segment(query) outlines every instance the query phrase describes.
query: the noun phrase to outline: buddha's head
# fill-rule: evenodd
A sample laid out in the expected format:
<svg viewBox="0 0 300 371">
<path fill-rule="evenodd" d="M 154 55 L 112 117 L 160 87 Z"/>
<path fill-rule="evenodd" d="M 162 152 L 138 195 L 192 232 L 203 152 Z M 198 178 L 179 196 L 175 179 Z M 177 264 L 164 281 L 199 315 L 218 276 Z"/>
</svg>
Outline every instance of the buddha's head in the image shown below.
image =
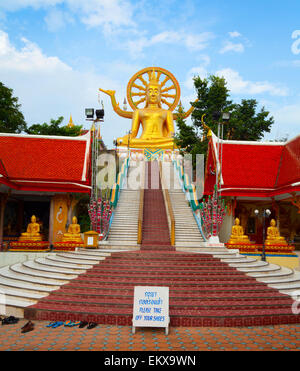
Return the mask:
<svg viewBox="0 0 300 371">
<path fill-rule="evenodd" d="M 235 221 L 235 225 L 239 225 L 240 223 L 240 222 L 239 218 L 236 218 Z"/>
<path fill-rule="evenodd" d="M 161 104 L 161 86 L 158 81 L 156 76 L 155 73 L 154 68 L 149 81 L 149 82 L 146 89 L 146 107 L 150 104 L 157 104 L 160 108 Z"/>
<path fill-rule="evenodd" d="M 276 226 L 276 222 L 273 218 L 270 222 L 270 224 L 273 228 L 274 227 Z"/>
<path fill-rule="evenodd" d="M 75 216 L 73 216 L 72 221 L 73 224 L 77 224 L 77 217 Z"/>
<path fill-rule="evenodd" d="M 32 215 L 31 220 L 32 223 L 36 223 L 36 216 L 34 215 Z"/>
</svg>

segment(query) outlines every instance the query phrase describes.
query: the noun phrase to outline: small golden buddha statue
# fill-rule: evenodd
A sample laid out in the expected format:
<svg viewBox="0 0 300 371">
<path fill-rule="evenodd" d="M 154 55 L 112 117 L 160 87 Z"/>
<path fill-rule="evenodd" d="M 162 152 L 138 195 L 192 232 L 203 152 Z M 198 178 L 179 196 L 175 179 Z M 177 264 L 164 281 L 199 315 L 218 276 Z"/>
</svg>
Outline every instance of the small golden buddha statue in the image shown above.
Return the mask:
<svg viewBox="0 0 300 371">
<path fill-rule="evenodd" d="M 235 244 L 242 243 L 249 244 L 250 242 L 250 241 L 247 235 L 244 235 L 244 231 L 242 226 L 240 225 L 240 221 L 237 217 L 235 220 L 235 223 L 232 228 L 232 233 L 228 242 L 228 244 Z"/>
<path fill-rule="evenodd" d="M 68 232 L 64 234 L 62 238 L 62 242 L 72 242 L 83 243 L 80 233 L 80 226 L 77 222 L 77 217 L 75 216 L 73 216 L 72 220 L 72 224 L 70 224 L 68 228 Z"/>
<path fill-rule="evenodd" d="M 273 218 L 270 222 L 270 225 L 267 229 L 267 237 L 265 241 L 265 245 L 287 245 L 287 243 L 284 237 L 281 237 L 278 229 L 276 226 L 276 222 Z"/>
<path fill-rule="evenodd" d="M 36 222 L 36 218 L 34 214 L 31 218 L 31 223 L 29 223 L 27 227 L 27 231 L 21 234 L 19 241 L 42 241 L 42 237 L 40 234 L 40 225 Z"/>
</svg>

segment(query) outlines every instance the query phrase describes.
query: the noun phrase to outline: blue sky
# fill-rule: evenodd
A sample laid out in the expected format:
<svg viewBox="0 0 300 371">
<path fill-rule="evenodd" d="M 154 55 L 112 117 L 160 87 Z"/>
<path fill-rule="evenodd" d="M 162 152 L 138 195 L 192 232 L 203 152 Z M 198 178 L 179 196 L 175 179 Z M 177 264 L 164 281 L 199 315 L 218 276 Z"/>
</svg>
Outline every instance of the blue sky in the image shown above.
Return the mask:
<svg viewBox="0 0 300 371">
<path fill-rule="evenodd" d="M 0 0 L 0 80 L 12 89 L 22 105 L 22 111 L 28 124 L 47 122 L 62 115 L 67 123 L 71 113 L 74 122 L 88 128 L 90 124 L 85 121 L 84 111 L 86 107 L 98 108 L 98 88 L 116 90 L 117 99 L 122 105 L 129 79 L 140 69 L 153 65 L 165 68 L 174 74 L 181 86 L 181 98 L 186 110 L 196 97 L 192 82 L 193 75 L 204 77 L 210 74 L 217 74 L 226 78 L 232 99 L 237 102 L 244 98 L 254 98 L 272 114 L 276 120 L 271 133 L 266 135 L 265 139 L 278 139 L 288 134 L 290 139 L 300 133 L 300 4 L 298 0 L 254 0 L 247 2 L 236 0 L 190 0 L 186 1 L 170 0 L 153 1 L 111 0 Z M 113 138 L 124 135 L 131 125 L 130 120 L 122 119 L 113 112 L 108 97 L 100 93 L 100 100 L 104 100 L 105 120 L 101 128 L 103 139 L 108 146 L 112 145 Z"/>
</svg>

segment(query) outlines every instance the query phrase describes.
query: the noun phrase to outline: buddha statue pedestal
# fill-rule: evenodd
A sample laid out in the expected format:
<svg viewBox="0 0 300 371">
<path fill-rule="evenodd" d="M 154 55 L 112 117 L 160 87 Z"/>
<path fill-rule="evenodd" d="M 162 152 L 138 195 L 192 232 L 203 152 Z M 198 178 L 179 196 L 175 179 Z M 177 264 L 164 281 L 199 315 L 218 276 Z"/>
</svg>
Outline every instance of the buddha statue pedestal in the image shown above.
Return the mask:
<svg viewBox="0 0 300 371">
<path fill-rule="evenodd" d="M 280 253 L 290 253 L 294 251 L 294 246 L 288 244 L 283 236 L 282 238 L 276 225 L 276 222 L 273 218 L 270 223 L 270 225 L 267 230 L 267 237 L 265 241 L 265 251 L 275 253 L 273 252 Z M 262 250 L 262 248 L 259 249 Z"/>
<path fill-rule="evenodd" d="M 256 246 L 249 240 L 248 236 L 244 234 L 244 232 L 243 228 L 240 224 L 240 220 L 236 217 L 235 222 L 235 223 L 232 228 L 232 232 L 229 240 L 226 244 L 227 249 L 239 249 L 240 252 L 255 252 L 256 250 Z"/>
<path fill-rule="evenodd" d="M 47 241 L 42 241 L 42 237 L 40 233 L 40 225 L 36 222 L 36 218 L 34 214 L 31 218 L 31 223 L 28 224 L 26 232 L 22 233 L 18 240 L 10 243 L 10 250 L 24 250 L 43 251 L 48 249 L 49 247 L 49 242 Z"/>
<path fill-rule="evenodd" d="M 54 249 L 56 250 L 71 251 L 75 251 L 75 249 L 79 247 L 83 247 L 83 241 L 81 237 L 80 230 L 80 226 L 77 222 L 77 218 L 75 215 L 72 219 L 72 225 L 71 223 L 68 229 L 68 230 L 64 235 L 63 234 L 62 241 L 54 243 Z"/>
</svg>

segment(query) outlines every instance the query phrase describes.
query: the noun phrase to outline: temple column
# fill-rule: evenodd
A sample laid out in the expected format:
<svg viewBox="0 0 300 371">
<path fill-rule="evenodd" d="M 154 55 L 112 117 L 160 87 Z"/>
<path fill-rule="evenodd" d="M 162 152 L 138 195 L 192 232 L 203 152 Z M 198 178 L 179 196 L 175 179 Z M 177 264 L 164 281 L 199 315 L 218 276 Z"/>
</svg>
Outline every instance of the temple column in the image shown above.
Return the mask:
<svg viewBox="0 0 300 371">
<path fill-rule="evenodd" d="M 7 202 L 8 196 L 8 194 L 3 194 L 1 195 L 0 196 L 0 243 L 1 245 L 3 241 L 3 237 L 4 219 L 5 207 Z"/>
<path fill-rule="evenodd" d="M 54 219 L 53 221 L 54 211 L 54 196 L 52 196 L 51 199 L 50 203 L 49 220 L 49 234 L 48 239 L 50 246 L 53 242 L 53 227 Z"/>
</svg>

